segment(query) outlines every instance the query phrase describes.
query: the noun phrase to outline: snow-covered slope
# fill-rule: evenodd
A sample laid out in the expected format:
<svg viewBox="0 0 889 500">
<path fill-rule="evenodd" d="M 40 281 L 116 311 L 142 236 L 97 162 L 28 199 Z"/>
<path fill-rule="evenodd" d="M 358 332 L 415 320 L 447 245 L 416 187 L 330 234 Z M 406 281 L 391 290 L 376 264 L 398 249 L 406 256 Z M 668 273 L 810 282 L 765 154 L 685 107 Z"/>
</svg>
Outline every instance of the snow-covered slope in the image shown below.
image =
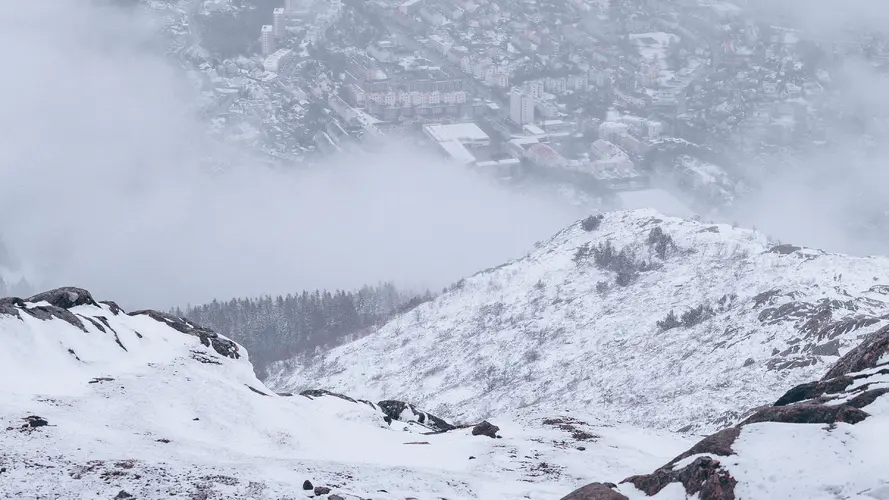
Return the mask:
<svg viewBox="0 0 889 500">
<path fill-rule="evenodd" d="M 520 421 L 495 420 L 501 439 L 473 435 L 469 427 L 429 435 L 437 427 L 429 415 L 393 402 L 382 406 L 320 392 L 289 396 L 276 395 L 255 378 L 245 351 L 230 340 L 178 318 L 153 311 L 126 313 L 112 303 L 98 303 L 84 289 L 59 289 L 24 300 L 0 298 L 0 499 L 89 498 L 294 499 L 314 495 L 302 489 L 304 480 L 332 490 L 323 498 L 372 499 L 439 498 L 462 499 L 554 499 L 587 482 L 591 473 L 614 478 L 657 466 L 689 445 L 688 440 L 661 433 L 600 424 L 573 412 L 554 411 L 527 416 Z M 403 420 L 385 422 L 383 408 Z"/>
<path fill-rule="evenodd" d="M 889 259 L 858 258 L 776 244 L 754 231 L 661 216 L 653 211 L 613 212 L 574 224 L 520 259 L 465 279 L 435 300 L 401 316 L 372 335 L 315 358 L 290 360 L 277 366 L 267 384 L 280 390 L 320 387 L 372 396 L 408 398 L 444 417 L 473 420 L 526 408 L 573 408 L 607 421 L 678 430 L 712 430 L 735 422 L 754 408 L 772 401 L 790 386 L 813 379 L 863 335 L 883 326 L 889 307 Z"/>
<path fill-rule="evenodd" d="M 871 335 L 836 363 L 821 380 L 800 385 L 790 390 L 770 407 L 763 408 L 738 425 L 709 436 L 653 473 L 626 478 L 619 485 L 599 483 L 590 484 L 568 495 L 562 500 L 621 500 L 651 498 L 663 500 L 684 500 L 692 495 L 700 500 L 757 499 L 835 499 L 884 500 L 889 498 L 889 397 L 889 326 Z"/>
</svg>

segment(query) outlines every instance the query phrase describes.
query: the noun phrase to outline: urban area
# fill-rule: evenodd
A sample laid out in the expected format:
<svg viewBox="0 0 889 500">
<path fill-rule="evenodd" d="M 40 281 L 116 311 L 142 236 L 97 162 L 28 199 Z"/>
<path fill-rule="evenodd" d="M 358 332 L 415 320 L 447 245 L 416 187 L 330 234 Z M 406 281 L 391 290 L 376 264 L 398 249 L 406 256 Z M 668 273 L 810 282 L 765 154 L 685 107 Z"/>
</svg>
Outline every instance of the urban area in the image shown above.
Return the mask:
<svg viewBox="0 0 889 500">
<path fill-rule="evenodd" d="M 727 205 L 755 184 L 761 170 L 790 171 L 803 168 L 804 155 L 852 137 L 862 155 L 885 132 L 886 118 L 877 111 L 851 108 L 839 96 L 851 61 L 862 62 L 881 72 L 889 60 L 889 44 L 879 36 L 858 32 L 826 36 L 760 16 L 754 0 L 554 0 L 532 1 L 510 0 L 157 0 L 148 4 L 165 17 L 172 44 L 171 56 L 189 70 L 204 99 L 200 108 L 215 134 L 254 147 L 275 163 L 311 163 L 338 151 L 373 147 L 383 137 L 399 137 L 433 148 L 460 168 L 468 168 L 510 183 L 532 179 L 567 185 L 593 199 L 608 200 L 657 187 L 697 213 Z"/>
</svg>

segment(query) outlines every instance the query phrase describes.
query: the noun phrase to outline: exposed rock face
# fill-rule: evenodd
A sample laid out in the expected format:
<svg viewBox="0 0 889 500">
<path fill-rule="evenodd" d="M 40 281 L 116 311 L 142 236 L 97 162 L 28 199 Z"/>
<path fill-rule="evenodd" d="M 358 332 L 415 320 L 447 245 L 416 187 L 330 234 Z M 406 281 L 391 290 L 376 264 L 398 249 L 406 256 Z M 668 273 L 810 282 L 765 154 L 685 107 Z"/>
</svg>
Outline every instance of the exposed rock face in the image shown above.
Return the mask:
<svg viewBox="0 0 889 500">
<path fill-rule="evenodd" d="M 628 497 L 612 489 L 613 485 L 601 483 L 592 483 L 576 490 L 561 500 L 628 500 Z"/>
<path fill-rule="evenodd" d="M 97 302 L 87 290 L 75 287 L 63 287 L 35 295 L 26 299 L 14 297 L 0 298 L 0 314 L 22 319 L 22 313 L 43 321 L 55 318 L 64 321 L 87 333 L 84 319 L 101 332 L 106 333 L 110 330 L 114 335 L 117 343 L 122 349 L 126 349 L 104 316 L 90 318 L 73 312 L 69 309 L 80 306 L 89 306 L 102 307 L 101 304 L 114 315 L 122 314 L 122 309 L 114 302 Z M 212 348 L 221 355 L 236 359 L 240 357 L 237 344 L 221 337 L 214 331 L 190 323 L 183 319 L 169 314 L 151 310 L 132 312 L 131 316 L 146 315 L 182 333 L 198 337 L 204 346 Z"/>
<path fill-rule="evenodd" d="M 240 358 L 237 345 L 232 341 L 222 338 L 214 331 L 191 323 L 184 319 L 170 314 L 152 310 L 141 310 L 129 313 L 130 316 L 145 315 L 161 323 L 165 323 L 172 328 L 182 333 L 199 337 L 202 344 L 207 347 L 212 346 L 215 351 L 221 355 L 235 359 Z"/>
<path fill-rule="evenodd" d="M 681 483 L 688 495 L 696 495 L 701 500 L 734 500 L 737 481 L 728 469 L 712 456 L 729 456 L 737 454 L 733 447 L 745 426 L 761 423 L 812 424 L 827 424 L 831 426 L 838 423 L 856 424 L 871 416 L 864 409 L 882 397 L 889 397 L 889 383 L 884 375 L 889 375 L 889 326 L 871 334 L 857 347 L 838 360 L 822 380 L 799 385 L 790 390 L 771 406 L 760 409 L 736 426 L 727 428 L 707 437 L 688 450 L 651 474 L 631 476 L 623 481 L 650 496 L 656 495 L 671 483 Z M 579 489 L 562 500 L 626 498 L 622 495 L 618 497 L 594 496 L 604 491 L 599 482 L 590 485 L 590 497 L 578 496 L 585 488 Z M 695 460 L 681 468 L 677 468 L 681 461 L 696 456 Z"/>
<path fill-rule="evenodd" d="M 401 401 L 391 400 L 383 400 L 377 404 L 388 420 L 387 422 L 403 420 L 405 411 L 409 410 L 413 416 L 410 419 L 436 432 L 444 432 L 456 429 L 456 427 L 436 416 L 416 409 L 413 405 Z"/>
<path fill-rule="evenodd" d="M 90 293 L 85 289 L 73 287 L 63 287 L 35 295 L 27 299 L 26 302 L 35 303 L 44 301 L 56 307 L 64 309 L 69 309 L 77 306 L 86 305 L 99 306 Z"/>
<path fill-rule="evenodd" d="M 854 424 L 862 421 L 867 418 L 868 414 L 861 410 L 846 404 L 838 405 L 808 404 L 810 403 L 764 408 L 747 419 L 739 425 L 744 425 L 761 422 L 772 422 L 806 424 L 831 424 L 841 422 Z"/>
<path fill-rule="evenodd" d="M 834 365 L 822 379 L 822 381 L 836 378 L 852 372 L 857 372 L 881 365 L 889 365 L 889 358 L 886 357 L 889 352 L 889 325 L 868 336 L 865 341 L 844 356 L 838 361 Z"/>
<path fill-rule="evenodd" d="M 395 421 L 404 421 L 413 422 L 427 428 L 433 433 L 440 433 L 456 429 L 457 427 L 436 416 L 418 409 L 413 404 L 395 400 L 386 400 L 375 403 L 365 400 L 355 399 L 346 395 L 322 389 L 303 390 L 299 395 L 311 399 L 321 398 L 326 396 L 335 397 L 353 403 L 367 405 L 381 412 L 385 421 L 390 425 Z"/>
</svg>

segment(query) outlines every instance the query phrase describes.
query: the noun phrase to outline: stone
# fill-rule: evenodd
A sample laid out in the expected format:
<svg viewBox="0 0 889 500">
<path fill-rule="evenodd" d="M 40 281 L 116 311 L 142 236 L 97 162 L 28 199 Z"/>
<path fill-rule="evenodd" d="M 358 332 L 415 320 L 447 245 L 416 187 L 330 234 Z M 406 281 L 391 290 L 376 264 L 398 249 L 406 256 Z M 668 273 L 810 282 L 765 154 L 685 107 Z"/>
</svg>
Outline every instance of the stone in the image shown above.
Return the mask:
<svg viewBox="0 0 889 500">
<path fill-rule="evenodd" d="M 473 427 L 472 431 L 472 435 L 477 436 L 479 435 L 486 436 L 493 438 L 497 438 L 497 432 L 500 430 L 499 427 L 492 424 L 486 421 L 484 421 Z"/>
</svg>

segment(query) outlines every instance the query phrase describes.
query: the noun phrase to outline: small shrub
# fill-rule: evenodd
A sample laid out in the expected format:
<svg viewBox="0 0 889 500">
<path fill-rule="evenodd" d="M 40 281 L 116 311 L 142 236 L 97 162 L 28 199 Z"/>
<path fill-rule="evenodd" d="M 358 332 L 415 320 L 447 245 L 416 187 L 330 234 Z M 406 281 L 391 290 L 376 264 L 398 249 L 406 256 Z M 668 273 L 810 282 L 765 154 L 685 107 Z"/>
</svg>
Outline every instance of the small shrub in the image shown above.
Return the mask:
<svg viewBox="0 0 889 500">
<path fill-rule="evenodd" d="M 657 327 L 662 331 L 666 331 L 681 326 L 681 323 L 672 309 L 663 320 L 657 321 Z"/>
<path fill-rule="evenodd" d="M 702 304 L 682 314 L 681 321 L 683 326 L 687 328 L 695 326 L 712 317 L 713 313 L 712 307 Z"/>
<path fill-rule="evenodd" d="M 581 224 L 582 229 L 587 232 L 591 232 L 596 230 L 599 228 L 604 217 L 600 214 L 601 215 L 590 216 L 584 219 Z"/>
<path fill-rule="evenodd" d="M 529 350 L 524 353 L 524 357 L 525 361 L 531 363 L 536 361 L 540 359 L 540 353 L 536 350 L 533 349 Z"/>
<path fill-rule="evenodd" d="M 596 286 L 596 291 L 600 294 L 604 294 L 608 292 L 610 288 L 609 282 L 605 281 L 599 281 Z"/>
<path fill-rule="evenodd" d="M 651 229 L 648 236 L 648 244 L 653 246 L 655 254 L 662 260 L 666 259 L 668 251 L 675 249 L 676 246 L 671 236 L 666 234 L 660 226 Z"/>
</svg>

